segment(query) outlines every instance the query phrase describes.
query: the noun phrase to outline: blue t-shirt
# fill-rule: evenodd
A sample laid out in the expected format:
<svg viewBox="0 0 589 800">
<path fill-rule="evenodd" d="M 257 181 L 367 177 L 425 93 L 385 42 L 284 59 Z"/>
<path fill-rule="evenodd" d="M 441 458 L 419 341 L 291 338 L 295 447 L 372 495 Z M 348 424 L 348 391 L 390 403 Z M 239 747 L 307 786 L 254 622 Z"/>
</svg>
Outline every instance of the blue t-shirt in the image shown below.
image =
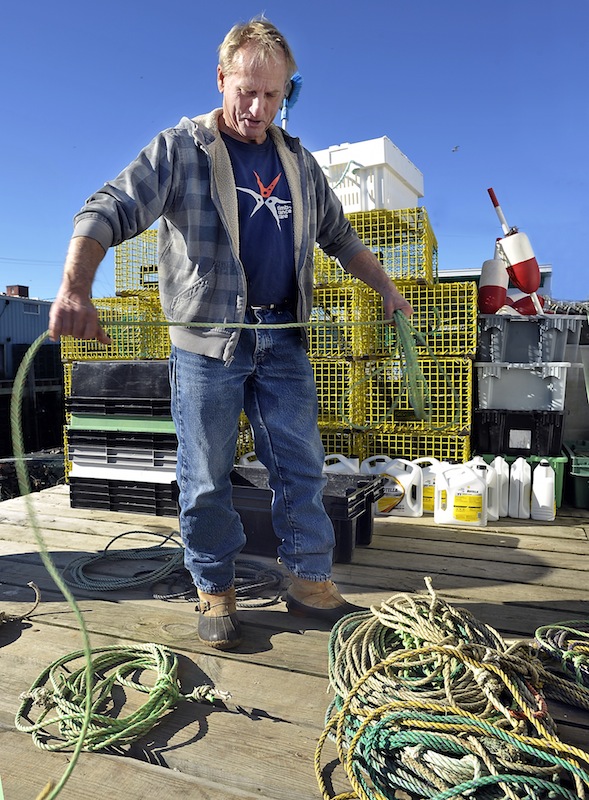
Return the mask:
<svg viewBox="0 0 589 800">
<path fill-rule="evenodd" d="M 248 304 L 253 306 L 295 300 L 294 244 L 291 195 L 276 148 L 270 136 L 261 144 L 247 143 L 222 134 L 230 156 L 237 188 L 240 232 L 240 258 L 243 263 L 248 283 Z"/>
</svg>

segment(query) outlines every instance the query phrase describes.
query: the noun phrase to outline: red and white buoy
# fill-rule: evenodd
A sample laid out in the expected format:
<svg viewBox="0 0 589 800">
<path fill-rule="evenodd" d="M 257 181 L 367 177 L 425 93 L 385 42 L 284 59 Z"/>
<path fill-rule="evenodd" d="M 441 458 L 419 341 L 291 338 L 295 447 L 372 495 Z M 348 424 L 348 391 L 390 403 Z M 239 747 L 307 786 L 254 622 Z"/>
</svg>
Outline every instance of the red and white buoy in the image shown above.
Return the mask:
<svg viewBox="0 0 589 800">
<path fill-rule="evenodd" d="M 539 266 L 528 238 L 526 234 L 519 232 L 517 228 L 508 225 L 493 189 L 489 187 L 488 192 L 500 221 L 504 235 L 497 242 L 507 265 L 507 272 L 514 286 L 526 294 L 530 295 L 533 306 L 537 314 L 544 314 L 543 309 L 536 293 L 540 285 L 541 279 Z"/>
<path fill-rule="evenodd" d="M 489 259 L 484 261 L 481 269 L 478 291 L 478 307 L 481 314 L 494 314 L 505 304 L 506 300 L 509 278 L 505 262 L 501 256 L 498 246 L 496 244 L 494 259 Z"/>
</svg>

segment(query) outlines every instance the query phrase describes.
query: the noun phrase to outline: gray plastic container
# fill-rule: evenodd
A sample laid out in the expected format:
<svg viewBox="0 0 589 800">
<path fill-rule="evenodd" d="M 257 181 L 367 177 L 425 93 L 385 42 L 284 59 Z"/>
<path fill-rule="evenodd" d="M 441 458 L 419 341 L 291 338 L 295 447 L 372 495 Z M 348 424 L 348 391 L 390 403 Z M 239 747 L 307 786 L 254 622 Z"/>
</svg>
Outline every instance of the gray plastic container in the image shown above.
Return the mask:
<svg viewBox="0 0 589 800">
<path fill-rule="evenodd" d="M 534 364 L 524 363 L 477 363 L 478 393 L 478 408 L 486 409 L 553 411 L 563 411 L 565 395 L 567 371 L 570 366 L 568 362 Z"/>
<path fill-rule="evenodd" d="M 583 320 L 581 315 L 553 315 L 539 316 L 479 315 L 478 360 L 483 362 L 504 363 L 535 363 L 576 361 Z"/>
</svg>

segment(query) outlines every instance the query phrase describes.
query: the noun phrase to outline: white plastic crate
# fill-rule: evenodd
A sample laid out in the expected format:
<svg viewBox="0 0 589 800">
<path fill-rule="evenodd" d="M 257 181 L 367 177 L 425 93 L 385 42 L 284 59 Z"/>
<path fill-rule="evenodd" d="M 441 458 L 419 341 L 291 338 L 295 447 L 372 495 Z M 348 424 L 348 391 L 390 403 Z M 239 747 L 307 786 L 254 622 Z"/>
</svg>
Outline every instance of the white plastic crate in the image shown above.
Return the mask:
<svg viewBox="0 0 589 800">
<path fill-rule="evenodd" d="M 567 373 L 570 363 L 566 362 L 555 362 L 539 364 L 476 362 L 478 385 L 478 407 L 482 409 L 553 411 L 563 411 Z"/>
<path fill-rule="evenodd" d="M 175 471 L 167 469 L 154 469 L 150 470 L 120 467 L 105 467 L 90 465 L 73 464 L 69 474 L 69 478 L 87 478 L 108 481 L 118 481 L 134 484 L 138 489 L 143 484 L 170 484 L 176 481 Z"/>
<path fill-rule="evenodd" d="M 387 136 L 360 142 L 336 145 L 313 153 L 326 175 L 331 186 L 342 203 L 345 212 L 366 211 L 382 208 L 394 209 L 417 205 L 418 200 L 424 196 L 424 186 L 423 175 Z"/>
</svg>

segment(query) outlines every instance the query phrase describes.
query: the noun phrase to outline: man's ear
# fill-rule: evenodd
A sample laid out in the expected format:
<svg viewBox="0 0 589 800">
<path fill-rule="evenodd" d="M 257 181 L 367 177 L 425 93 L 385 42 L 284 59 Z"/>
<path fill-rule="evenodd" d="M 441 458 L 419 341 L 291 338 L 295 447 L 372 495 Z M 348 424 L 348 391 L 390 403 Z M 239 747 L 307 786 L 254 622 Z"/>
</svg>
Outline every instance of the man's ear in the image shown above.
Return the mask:
<svg viewBox="0 0 589 800">
<path fill-rule="evenodd" d="M 217 68 L 217 84 L 218 88 L 221 93 L 224 91 L 224 85 L 225 77 L 223 73 L 222 69 L 220 65 L 218 65 Z"/>
</svg>

